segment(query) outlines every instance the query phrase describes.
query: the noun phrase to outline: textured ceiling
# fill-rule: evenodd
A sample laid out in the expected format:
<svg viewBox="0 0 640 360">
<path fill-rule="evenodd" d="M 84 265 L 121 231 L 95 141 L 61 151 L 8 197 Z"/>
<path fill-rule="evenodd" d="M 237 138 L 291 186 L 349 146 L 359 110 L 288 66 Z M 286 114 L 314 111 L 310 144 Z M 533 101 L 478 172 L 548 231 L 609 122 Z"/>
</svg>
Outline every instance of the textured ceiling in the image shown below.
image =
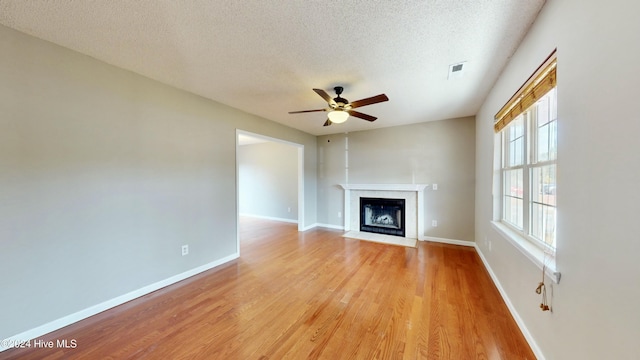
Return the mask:
<svg viewBox="0 0 640 360">
<path fill-rule="evenodd" d="M 342 1 L 244 0 L 100 0 L 96 1 L 64 0 L 0 0 L 0 24 L 52 42 L 136 73 L 315 135 L 345 132 L 474 115 L 506 63 L 542 7 L 544 0 L 347 0 Z M 313 113 L 289 115 L 288 111 L 324 108 L 326 104 L 311 88 L 323 88 L 331 95 L 336 84 L 345 87 L 343 97 L 352 101 L 384 93 L 388 95 L 390 101 L 357 109 L 379 118 L 374 124 L 353 117 L 343 124 L 323 127 L 326 113 Z M 447 80 L 449 65 L 466 61 L 464 77 Z"/>
</svg>

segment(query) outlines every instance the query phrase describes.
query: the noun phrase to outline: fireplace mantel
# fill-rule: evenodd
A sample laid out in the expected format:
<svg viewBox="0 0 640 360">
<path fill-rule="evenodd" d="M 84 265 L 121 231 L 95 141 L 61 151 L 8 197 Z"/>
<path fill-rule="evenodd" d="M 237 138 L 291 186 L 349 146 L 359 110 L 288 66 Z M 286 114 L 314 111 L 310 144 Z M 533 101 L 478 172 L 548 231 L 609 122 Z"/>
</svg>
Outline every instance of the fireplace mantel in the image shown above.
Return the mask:
<svg viewBox="0 0 640 360">
<path fill-rule="evenodd" d="M 414 191 L 418 192 L 423 191 L 430 185 L 427 184 L 338 184 L 345 190 L 360 190 L 383 191 Z"/>
<path fill-rule="evenodd" d="M 407 224 L 407 233 L 406 237 L 413 238 L 420 240 L 425 240 L 424 212 L 425 207 L 424 200 L 424 190 L 430 185 L 426 184 L 338 184 L 345 190 L 344 205 L 344 227 L 345 231 L 356 230 L 360 230 L 352 226 L 352 218 L 356 218 L 357 213 L 351 203 L 352 191 L 357 193 L 368 192 L 403 192 L 408 196 L 406 193 L 414 193 L 413 197 L 415 206 L 414 218 L 406 221 L 412 221 L 412 225 Z M 387 196 L 378 196 L 382 198 Z M 359 195 L 353 195 L 356 197 Z"/>
</svg>

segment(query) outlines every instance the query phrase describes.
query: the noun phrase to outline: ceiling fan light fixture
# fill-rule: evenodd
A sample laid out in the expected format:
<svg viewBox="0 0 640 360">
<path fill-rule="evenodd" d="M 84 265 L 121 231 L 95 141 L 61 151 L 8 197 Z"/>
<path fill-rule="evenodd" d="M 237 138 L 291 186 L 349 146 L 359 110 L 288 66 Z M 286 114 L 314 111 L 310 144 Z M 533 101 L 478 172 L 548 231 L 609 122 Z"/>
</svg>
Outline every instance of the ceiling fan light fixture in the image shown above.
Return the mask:
<svg viewBox="0 0 640 360">
<path fill-rule="evenodd" d="M 336 124 L 343 123 L 348 119 L 349 115 L 349 113 L 345 111 L 341 110 L 333 110 L 328 113 L 328 117 L 331 122 Z"/>
</svg>

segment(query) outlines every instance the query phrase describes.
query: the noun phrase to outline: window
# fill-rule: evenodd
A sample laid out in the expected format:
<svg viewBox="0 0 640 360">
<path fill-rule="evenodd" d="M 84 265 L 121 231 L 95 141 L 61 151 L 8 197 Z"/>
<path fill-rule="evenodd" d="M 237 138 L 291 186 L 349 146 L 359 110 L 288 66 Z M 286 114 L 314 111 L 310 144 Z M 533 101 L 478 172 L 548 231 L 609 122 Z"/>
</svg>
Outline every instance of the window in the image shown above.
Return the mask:
<svg viewBox="0 0 640 360">
<path fill-rule="evenodd" d="M 502 207 L 501 220 L 541 245 L 555 249 L 556 229 L 556 170 L 557 148 L 557 119 L 556 92 L 555 87 L 542 97 L 532 106 L 509 123 L 502 132 L 502 164 L 501 168 L 502 188 Z"/>
<path fill-rule="evenodd" d="M 500 167 L 501 197 L 500 222 L 508 226 L 523 237 L 539 246 L 545 251 L 555 251 L 556 243 L 556 196 L 557 122 L 557 96 L 555 74 L 555 57 L 553 53 L 547 60 L 503 108 L 496 116 L 495 130 L 500 133 L 500 142 L 501 162 Z"/>
</svg>

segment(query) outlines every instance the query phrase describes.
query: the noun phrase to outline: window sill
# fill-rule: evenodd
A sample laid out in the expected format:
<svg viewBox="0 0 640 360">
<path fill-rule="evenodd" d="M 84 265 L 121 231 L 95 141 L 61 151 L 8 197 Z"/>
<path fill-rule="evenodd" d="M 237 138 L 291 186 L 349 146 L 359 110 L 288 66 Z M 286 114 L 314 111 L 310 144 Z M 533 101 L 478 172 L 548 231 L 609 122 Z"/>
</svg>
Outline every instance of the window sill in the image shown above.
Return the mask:
<svg viewBox="0 0 640 360">
<path fill-rule="evenodd" d="M 492 221 L 491 223 L 493 228 L 512 244 L 541 270 L 542 270 L 545 262 L 545 255 L 542 249 L 523 237 L 522 236 L 505 225 L 497 221 Z M 546 262 L 545 273 L 555 284 L 559 283 L 561 275 L 556 269 L 555 256 L 547 254 Z"/>
</svg>

